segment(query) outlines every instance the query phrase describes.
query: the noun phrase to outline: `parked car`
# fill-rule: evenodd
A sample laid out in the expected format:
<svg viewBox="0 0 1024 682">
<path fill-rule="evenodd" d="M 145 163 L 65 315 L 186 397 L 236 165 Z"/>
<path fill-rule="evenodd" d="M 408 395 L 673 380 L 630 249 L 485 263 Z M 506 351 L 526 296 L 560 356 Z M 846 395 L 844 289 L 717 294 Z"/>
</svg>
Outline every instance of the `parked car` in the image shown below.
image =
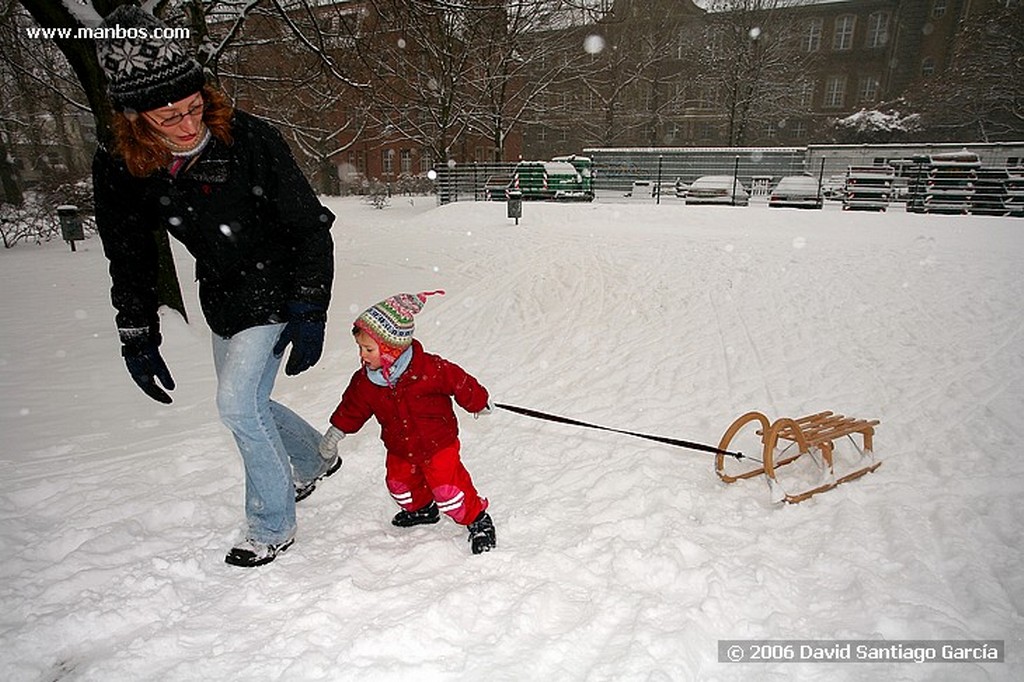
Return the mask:
<svg viewBox="0 0 1024 682">
<path fill-rule="evenodd" d="M 626 197 L 640 199 L 657 199 L 660 193 L 662 198 L 666 199 L 670 197 L 683 198 L 689 186 L 679 178 L 673 181 L 663 180 L 660 184 L 656 181 L 646 180 L 636 180 L 633 182 L 630 190 L 623 195 Z"/>
<path fill-rule="evenodd" d="M 656 198 L 660 189 L 662 198 L 685 198 L 689 186 L 679 178 L 677 178 L 673 181 L 662 181 L 659 188 L 656 182 L 652 189 L 652 195 Z"/>
<path fill-rule="evenodd" d="M 731 176 L 716 176 L 701 176 L 692 183 L 686 193 L 686 205 L 712 204 L 746 206 L 749 202 L 749 194 L 747 190 L 739 180 Z"/>
<path fill-rule="evenodd" d="M 787 207 L 821 209 L 823 205 L 823 197 L 816 178 L 800 175 L 800 176 L 784 176 L 771 192 L 768 201 L 768 207 Z"/>
</svg>

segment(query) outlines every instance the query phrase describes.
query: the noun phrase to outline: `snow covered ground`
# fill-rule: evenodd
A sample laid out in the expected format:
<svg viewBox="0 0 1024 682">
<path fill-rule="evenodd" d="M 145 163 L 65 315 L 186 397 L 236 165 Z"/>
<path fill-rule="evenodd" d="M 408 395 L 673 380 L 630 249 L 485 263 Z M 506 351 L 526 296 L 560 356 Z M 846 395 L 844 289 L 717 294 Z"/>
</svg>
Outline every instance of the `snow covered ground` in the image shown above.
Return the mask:
<svg viewBox="0 0 1024 682">
<path fill-rule="evenodd" d="M 756 408 L 774 419 L 827 409 L 880 421 L 875 442 L 879 471 L 798 505 L 773 506 L 762 478 L 725 485 L 714 475 L 713 456 L 613 434 L 541 422 L 502 411 L 480 420 L 462 418 L 465 461 L 491 506 L 500 546 L 489 554 L 471 557 L 464 532 L 449 522 L 406 531 L 389 526 L 394 509 L 383 483 L 383 453 L 374 424 L 341 444 L 346 465 L 301 506 L 295 547 L 266 568 L 244 571 L 222 562 L 242 523 L 242 463 L 215 413 L 208 330 L 199 318 L 188 255 L 177 251 L 193 325 L 166 314 L 164 355 L 178 384 L 171 407 L 151 402 L 131 383 L 119 357 L 103 255 L 95 237 L 72 252 L 61 242 L 0 252 L 3 295 L 0 337 L 0 676 L 5 681 L 110 680 L 1012 680 L 1024 678 L 1024 510 L 1024 333 L 1024 220 L 841 212 L 834 204 L 820 212 L 643 204 L 527 205 L 519 227 L 505 218 L 505 205 L 464 203 L 437 209 L 430 198 L 398 199 L 383 212 L 353 200 L 329 200 L 336 214 L 337 275 L 325 357 L 312 371 L 279 381 L 277 397 L 322 426 L 358 361 L 348 327 L 359 311 L 393 292 L 445 288 L 448 296 L 430 299 L 418 321 L 418 338 L 478 376 L 497 400 L 620 428 L 715 444 L 736 416 Z M 1004 663 L 719 663 L 718 640 L 759 639 L 1006 640 Z"/>
</svg>

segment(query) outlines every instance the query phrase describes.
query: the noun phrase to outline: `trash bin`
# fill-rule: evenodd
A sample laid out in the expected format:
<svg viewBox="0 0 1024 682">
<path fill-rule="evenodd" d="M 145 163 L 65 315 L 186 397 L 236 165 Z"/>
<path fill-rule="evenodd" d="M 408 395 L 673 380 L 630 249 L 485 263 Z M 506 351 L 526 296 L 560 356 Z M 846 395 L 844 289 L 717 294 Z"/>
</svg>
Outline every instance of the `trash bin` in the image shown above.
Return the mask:
<svg viewBox="0 0 1024 682">
<path fill-rule="evenodd" d="M 72 251 L 76 251 L 75 241 L 84 240 L 84 231 L 78 207 L 74 205 L 62 205 L 57 207 L 57 211 L 63 240 L 69 243 Z"/>
<path fill-rule="evenodd" d="M 523 202 L 521 190 L 509 190 L 507 193 L 507 218 L 515 218 L 517 226 L 522 214 L 522 202 Z"/>
</svg>

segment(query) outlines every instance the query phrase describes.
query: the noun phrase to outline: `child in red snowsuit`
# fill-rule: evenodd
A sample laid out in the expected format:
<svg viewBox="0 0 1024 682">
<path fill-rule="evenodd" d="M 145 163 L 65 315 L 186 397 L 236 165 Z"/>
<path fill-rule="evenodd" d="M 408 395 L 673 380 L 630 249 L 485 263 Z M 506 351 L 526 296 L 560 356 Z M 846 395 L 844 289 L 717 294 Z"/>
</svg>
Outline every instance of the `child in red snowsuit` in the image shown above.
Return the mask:
<svg viewBox="0 0 1024 682">
<path fill-rule="evenodd" d="M 420 343 L 413 339 L 414 319 L 428 296 L 444 291 L 394 295 L 363 312 L 354 323 L 353 333 L 363 366 L 354 374 L 330 420 L 331 425 L 320 441 L 320 454 L 329 461 L 337 454 L 337 444 L 346 434 L 358 431 L 372 415 L 378 420 L 386 451 L 386 484 L 393 498 L 403 508 L 391 522 L 402 527 L 438 523 L 441 510 L 456 522 L 467 527 L 474 555 L 496 547 L 495 529 L 487 511 L 488 501 L 480 497 L 460 457 L 458 423 L 451 400 L 475 415 L 490 413 L 488 391 L 458 365 L 425 351 Z"/>
</svg>

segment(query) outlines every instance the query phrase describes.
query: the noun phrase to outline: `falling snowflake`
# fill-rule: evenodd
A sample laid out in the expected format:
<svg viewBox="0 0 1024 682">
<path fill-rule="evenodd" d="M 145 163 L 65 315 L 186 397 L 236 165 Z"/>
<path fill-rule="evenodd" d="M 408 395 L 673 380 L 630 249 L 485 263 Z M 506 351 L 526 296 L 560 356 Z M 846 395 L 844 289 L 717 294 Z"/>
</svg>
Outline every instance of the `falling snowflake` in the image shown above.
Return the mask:
<svg viewBox="0 0 1024 682">
<path fill-rule="evenodd" d="M 595 34 L 591 34 L 586 37 L 584 41 L 584 49 L 588 54 L 595 55 L 601 53 L 604 49 L 605 45 L 605 41 L 603 37 Z"/>
</svg>

